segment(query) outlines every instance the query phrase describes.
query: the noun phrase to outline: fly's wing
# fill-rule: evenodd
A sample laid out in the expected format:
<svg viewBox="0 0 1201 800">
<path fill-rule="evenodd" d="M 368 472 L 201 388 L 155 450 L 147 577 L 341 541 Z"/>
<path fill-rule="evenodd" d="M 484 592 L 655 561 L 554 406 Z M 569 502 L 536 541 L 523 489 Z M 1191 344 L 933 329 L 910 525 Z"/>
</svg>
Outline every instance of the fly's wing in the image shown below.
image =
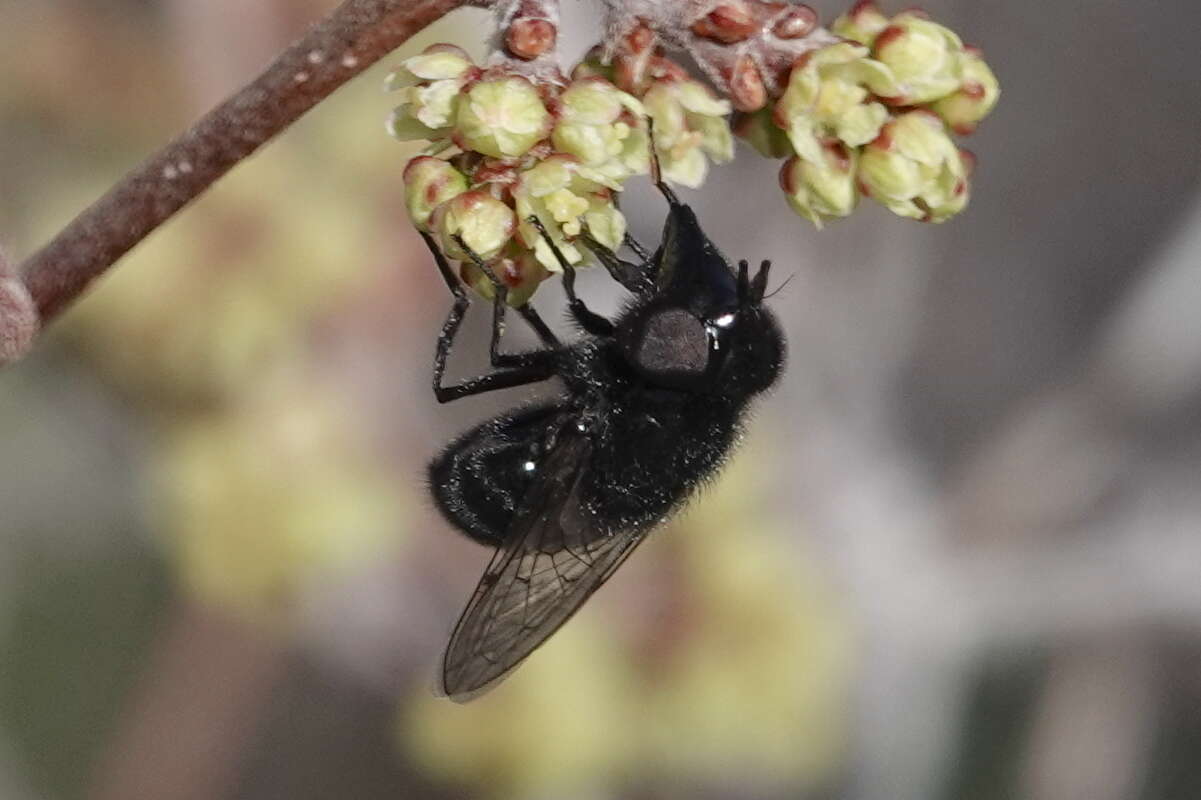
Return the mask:
<svg viewBox="0 0 1201 800">
<path fill-rule="evenodd" d="M 573 615 L 645 537 L 646 529 L 610 533 L 599 528 L 581 504 L 580 486 L 592 453 L 591 441 L 568 425 L 540 467 L 541 474 L 523 499 L 504 543 L 494 556 L 456 626 L 443 660 L 442 689 L 451 699 L 461 702 L 471 699 L 504 678 Z"/>
</svg>

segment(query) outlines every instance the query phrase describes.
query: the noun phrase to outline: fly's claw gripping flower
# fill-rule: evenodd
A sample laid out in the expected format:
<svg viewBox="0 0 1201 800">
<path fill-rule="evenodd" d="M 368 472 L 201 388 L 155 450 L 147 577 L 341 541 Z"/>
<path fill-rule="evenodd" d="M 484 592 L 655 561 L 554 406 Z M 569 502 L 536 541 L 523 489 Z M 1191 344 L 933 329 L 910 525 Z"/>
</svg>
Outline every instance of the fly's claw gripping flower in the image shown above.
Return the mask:
<svg viewBox="0 0 1201 800">
<path fill-rule="evenodd" d="M 882 65 L 868 58 L 868 47 L 851 42 L 840 42 L 806 54 L 792 69 L 786 89 L 775 107 L 774 116 L 777 125 L 786 131 L 796 154 L 815 164 L 822 160 L 822 141 L 833 137 L 851 147 L 857 147 L 874 140 L 889 117 L 889 112 L 882 104 L 874 101 L 868 86 L 888 77 Z"/>
<path fill-rule="evenodd" d="M 511 242 L 500 257 L 489 264 L 494 276 L 507 288 L 506 301 L 511 307 L 519 307 L 527 303 L 541 283 L 551 274 L 530 250 Z M 495 298 L 495 287 L 491 279 L 471 260 L 461 262 L 460 275 L 463 282 L 487 300 Z"/>
<path fill-rule="evenodd" d="M 388 122 L 388 130 L 395 138 L 404 141 L 425 139 L 431 141 L 446 138 L 453 123 L 461 91 L 468 82 L 478 76 L 479 72 L 465 52 L 452 45 L 438 44 L 403 62 L 402 66 L 387 78 L 385 89 L 402 91 L 403 101 L 394 111 Z"/>
<path fill-rule="evenodd" d="M 464 245 L 485 261 L 494 258 L 510 240 L 515 230 L 516 224 L 513 211 L 504 203 L 485 191 L 473 190 L 458 195 L 438 206 L 432 214 L 430 225 L 438 235 L 443 252 L 452 259 L 469 260 L 470 256 L 458 243 L 457 239 L 461 239 Z"/>
<path fill-rule="evenodd" d="M 904 114 L 886 125 L 878 138 L 864 149 L 859 165 L 860 186 L 863 192 L 901 216 L 929 222 L 943 222 L 966 207 L 970 188 L 968 183 L 971 159 L 963 155 L 950 138 L 941 119 L 931 111 L 919 110 Z"/>
<path fill-rule="evenodd" d="M 880 81 L 873 85 L 873 90 L 890 104 L 896 106 L 908 106 L 924 104 L 946 96 L 959 89 L 963 81 L 964 47 L 961 40 L 953 31 L 928 19 L 921 11 L 907 11 L 893 17 L 889 25 L 875 39 L 872 51 L 873 58 L 886 66 L 891 74 L 892 82 Z"/>
<path fill-rule="evenodd" d="M 430 231 L 428 223 L 435 209 L 443 203 L 467 191 L 468 185 L 466 177 L 447 161 L 429 156 L 417 156 L 407 164 L 403 174 L 406 205 L 414 225 L 421 230 Z"/>
<path fill-rule="evenodd" d="M 848 216 L 853 212 L 858 202 L 857 173 L 859 151 L 836 141 L 827 141 L 822 148 L 821 159 L 815 162 L 796 156 L 785 162 L 780 174 L 780 183 L 790 205 L 797 214 L 810 220 L 819 230 L 826 218 Z"/>
<path fill-rule="evenodd" d="M 977 48 L 967 47 L 963 63 L 963 78 L 961 86 L 955 92 L 934 102 L 931 106 L 957 134 L 966 135 L 973 133 L 981 120 L 991 112 L 998 102 L 1000 94 L 999 81 L 983 59 L 981 52 Z"/>
<path fill-rule="evenodd" d="M 536 87 L 524 77 L 511 76 L 477 82 L 460 98 L 454 132 L 455 141 L 465 150 L 475 151 L 496 158 L 516 158 L 525 154 L 536 144 L 550 134 L 553 120 Z"/>
<path fill-rule="evenodd" d="M 557 122 L 550 138 L 555 149 L 578 158 L 583 164 L 600 169 L 615 180 L 623 180 L 636 173 L 646 171 L 647 156 L 645 138 L 637 134 L 645 113 L 641 103 L 606 80 L 597 77 L 574 81 L 561 95 L 557 107 Z"/>
<path fill-rule="evenodd" d="M 670 180 L 691 188 L 700 186 L 708 171 L 706 155 L 716 163 L 729 162 L 733 157 L 733 139 L 726 116 L 732 111 L 731 104 L 714 96 L 707 87 L 691 79 L 655 81 L 642 99 L 643 105 L 654 123 L 655 144 L 662 163 L 664 176 Z"/>
<path fill-rule="evenodd" d="M 583 260 L 583 255 L 569 240 L 582 233 L 586 224 L 590 234 L 602 244 L 612 249 L 619 247 L 625 235 L 626 225 L 624 217 L 613 202 L 613 192 L 619 185 L 598 171 L 590 168 L 569 155 L 555 154 L 522 173 L 513 191 L 517 213 L 520 219 L 518 234 L 520 241 L 533 250 L 538 260 L 549 270 L 557 273 L 562 268 L 538 228 L 528 221 L 530 217 L 537 217 L 569 263 L 576 264 Z"/>
<path fill-rule="evenodd" d="M 830 30 L 835 34 L 849 40 L 871 47 L 880 33 L 888 27 L 890 21 L 871 0 L 860 0 L 846 13 L 838 17 L 832 24 Z"/>
</svg>

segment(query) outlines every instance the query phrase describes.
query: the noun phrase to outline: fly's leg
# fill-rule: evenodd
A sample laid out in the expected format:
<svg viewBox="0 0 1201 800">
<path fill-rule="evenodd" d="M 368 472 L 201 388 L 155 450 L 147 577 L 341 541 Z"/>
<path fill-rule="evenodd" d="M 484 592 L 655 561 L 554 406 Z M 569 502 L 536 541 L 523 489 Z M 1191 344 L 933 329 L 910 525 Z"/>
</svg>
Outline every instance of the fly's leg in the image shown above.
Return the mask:
<svg viewBox="0 0 1201 800">
<path fill-rule="evenodd" d="M 637 294 L 649 294 L 654 290 L 653 282 L 645 272 L 649 266 L 645 262 L 641 265 L 628 262 L 621 259 L 610 249 L 598 241 L 585 229 L 580 238 L 586 246 L 596 257 L 614 279 L 630 292 Z"/>
<path fill-rule="evenodd" d="M 623 239 L 623 243 L 634 252 L 643 264 L 647 263 L 651 257 L 647 250 L 630 234 L 627 232 Z"/>
<path fill-rule="evenodd" d="M 640 268 L 643 278 L 650 290 L 654 288 L 658 262 L 658 253 L 651 255 L 632 235 L 627 232 L 623 239 L 624 245 L 634 252 L 641 264 Z"/>
<path fill-rule="evenodd" d="M 558 348 L 563 345 L 553 332 L 529 302 L 515 309 L 523 317 L 534 331 L 543 345 L 549 348 Z"/>
<path fill-rule="evenodd" d="M 656 187 L 664 196 L 672 208 L 682 205 L 676 194 L 664 181 L 662 177 L 662 172 L 655 141 L 653 118 L 647 116 L 651 175 L 652 181 Z"/>
<path fill-rule="evenodd" d="M 569 307 L 572 314 L 586 332 L 598 336 L 612 336 L 614 329 L 613 324 L 606 318 L 590 310 L 576 295 L 574 286 L 576 273 L 574 268 L 567 260 L 538 217 L 533 215 L 528 218 L 528 222 L 538 229 L 539 233 L 550 248 L 563 271 L 563 284 L 569 303 Z"/>
<path fill-rule="evenodd" d="M 505 329 L 504 319 L 507 306 L 508 287 L 501 281 L 490 266 L 464 242 L 462 238 L 456 235 L 454 240 L 492 284 L 494 292 L 492 330 L 489 353 L 492 366 L 499 368 L 517 368 L 539 363 L 546 357 L 546 351 L 535 351 L 512 354 L 499 352 L 500 342 Z M 550 347 L 557 347 L 561 344 L 536 312 L 526 304 L 522 315 L 535 331 L 544 344 Z"/>
<path fill-rule="evenodd" d="M 444 281 L 454 297 L 454 303 L 444 323 L 437 341 L 433 372 L 433 388 L 435 396 L 440 403 L 446 403 L 459 398 L 501 389 L 515 387 L 548 379 L 554 375 L 553 351 L 547 350 L 521 355 L 529 357 L 523 363 L 512 368 L 449 385 L 443 383 L 448 358 L 470 301 L 465 290 L 451 269 L 440 249 L 429 234 L 422 232 L 422 237 L 431 251 Z M 496 322 L 494 318 L 494 339 L 496 335 Z"/>
</svg>

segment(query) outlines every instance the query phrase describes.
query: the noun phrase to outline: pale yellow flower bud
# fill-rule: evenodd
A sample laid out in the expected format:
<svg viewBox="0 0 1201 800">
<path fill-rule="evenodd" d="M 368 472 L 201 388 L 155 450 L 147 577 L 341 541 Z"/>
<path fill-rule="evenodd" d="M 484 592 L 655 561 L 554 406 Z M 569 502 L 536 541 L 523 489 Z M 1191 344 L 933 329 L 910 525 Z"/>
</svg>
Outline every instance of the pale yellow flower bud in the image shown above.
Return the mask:
<svg viewBox="0 0 1201 800">
<path fill-rule="evenodd" d="M 962 42 L 956 34 L 947 28 L 929 20 L 920 12 L 911 11 L 898 14 L 887 28 L 876 37 L 872 52 L 873 58 L 887 66 L 895 80 L 895 86 L 879 85 L 872 87 L 892 105 L 905 106 L 927 103 L 956 91 L 962 83 L 964 50 Z"/>
<path fill-rule="evenodd" d="M 401 67 L 390 75 L 385 84 L 388 90 L 401 90 L 403 101 L 394 111 L 387 124 L 388 131 L 396 138 L 403 141 L 424 139 L 433 141 L 449 135 L 447 129 L 453 122 L 460 93 L 466 81 L 478 72 L 464 52 L 458 48 L 450 45 L 434 45 L 421 54 L 406 60 Z"/>
<path fill-rule="evenodd" d="M 413 159 L 407 164 L 403 174 L 406 205 L 414 225 L 421 230 L 429 230 L 428 223 L 433 210 L 444 202 L 468 190 L 468 183 L 466 177 L 446 161 L 428 156 L 420 156 Z"/>
<path fill-rule="evenodd" d="M 631 121 L 636 125 L 646 114 L 641 103 L 634 97 L 618 89 L 612 84 L 600 78 L 591 78 L 574 82 L 560 97 L 559 120 L 552 134 L 552 142 L 557 150 L 577 157 L 585 164 L 598 168 L 615 179 L 621 180 L 633 174 L 624 155 L 627 141 L 635 131 Z"/>
<path fill-rule="evenodd" d="M 929 213 L 922 221 L 934 223 L 944 222 L 964 210 L 970 202 L 971 186 L 970 176 L 975 164 L 975 158 L 969 151 L 959 150 L 959 164 L 947 169 L 940 177 L 938 192 L 929 195 Z"/>
<path fill-rule="evenodd" d="M 571 192 L 566 188 L 560 188 L 551 193 L 544 198 L 545 203 L 553 218 L 567 236 L 573 237 L 578 235 L 582 229 L 580 219 L 589 207 L 588 201 L 584 198 Z"/>
<path fill-rule="evenodd" d="M 474 66 L 469 56 L 462 50 L 454 45 L 438 44 L 428 48 L 420 54 L 403 61 L 401 67 L 390 74 L 385 83 L 385 89 L 389 91 L 406 87 L 424 81 L 456 80 L 465 76 Z"/>
<path fill-rule="evenodd" d="M 963 65 L 963 82 L 958 90 L 932 104 L 933 108 L 957 134 L 966 135 L 973 133 L 979 122 L 993 110 L 999 100 L 1000 89 L 998 80 L 975 48 L 967 48 Z"/>
<path fill-rule="evenodd" d="M 627 229 L 627 223 L 625 217 L 617 208 L 610 196 L 597 193 L 589 196 L 589 207 L 584 216 L 584 220 L 592 237 L 610 250 L 616 250 L 622 245 Z"/>
<path fill-rule="evenodd" d="M 493 274 L 507 289 L 506 302 L 513 307 L 519 307 L 528 302 L 538 287 L 550 274 L 531 251 L 510 243 L 502 256 L 490 264 Z M 495 296 L 495 287 L 491 279 L 473 262 L 468 260 L 461 263 L 460 274 L 463 282 L 485 298 L 491 301 Z"/>
<path fill-rule="evenodd" d="M 812 162 L 795 156 L 785 162 L 780 175 L 780 181 L 789 203 L 796 213 L 810 220 L 820 229 L 825 218 L 844 217 L 852 213 L 859 201 L 856 180 L 858 152 L 838 142 L 826 142 L 822 148 L 820 161 Z"/>
<path fill-rule="evenodd" d="M 861 190 L 900 216 L 932 222 L 942 222 L 966 206 L 967 182 L 969 165 L 950 138 L 941 119 L 931 111 L 920 110 L 905 114 L 885 126 L 879 138 L 864 148 L 859 167 Z"/>
<path fill-rule="evenodd" d="M 561 154 L 551 156 L 522 173 L 513 191 L 519 223 L 518 232 L 520 241 L 533 250 L 541 263 L 553 273 L 562 269 L 549 246 L 536 227 L 528 222 L 529 217 L 536 215 L 570 264 L 583 262 L 583 254 L 570 240 L 582 233 L 584 224 L 597 240 L 616 250 L 625 234 L 625 219 L 613 202 L 613 192 L 621 186 L 600 171 L 581 164 L 574 158 Z"/>
<path fill-rule="evenodd" d="M 853 148 L 873 140 L 888 117 L 887 108 L 871 99 L 868 83 L 890 80 L 887 68 L 867 58 L 868 48 L 851 42 L 841 42 L 810 53 L 792 69 L 786 90 L 775 107 L 774 120 L 786 132 L 796 153 L 814 164 L 821 161 L 822 141 L 833 136 Z"/>
<path fill-rule="evenodd" d="M 431 225 L 438 233 L 443 252 L 452 259 L 466 260 L 471 257 L 456 241 L 456 235 L 463 240 L 464 245 L 482 259 L 487 260 L 497 255 L 513 235 L 516 225 L 513 210 L 502 202 L 486 192 L 476 190 L 460 194 L 437 207 L 431 218 Z"/>
<path fill-rule="evenodd" d="M 690 79 L 656 81 L 643 98 L 643 104 L 654 123 L 655 141 L 664 175 L 667 179 L 691 188 L 701 185 L 708 170 L 706 155 L 718 164 L 733 159 L 733 140 L 726 117 L 732 109 L 730 103 L 715 97 L 707 87 Z"/>
<path fill-rule="evenodd" d="M 552 119 L 534 86 L 524 78 L 511 77 L 477 83 L 459 100 L 455 131 L 456 139 L 465 149 L 472 150 L 497 158 L 513 158 L 523 155 L 535 144 L 549 135 Z"/>
<path fill-rule="evenodd" d="M 846 13 L 838 17 L 831 25 L 831 31 L 837 35 L 870 47 L 881 32 L 888 27 L 889 20 L 871 0 L 860 0 Z"/>
</svg>

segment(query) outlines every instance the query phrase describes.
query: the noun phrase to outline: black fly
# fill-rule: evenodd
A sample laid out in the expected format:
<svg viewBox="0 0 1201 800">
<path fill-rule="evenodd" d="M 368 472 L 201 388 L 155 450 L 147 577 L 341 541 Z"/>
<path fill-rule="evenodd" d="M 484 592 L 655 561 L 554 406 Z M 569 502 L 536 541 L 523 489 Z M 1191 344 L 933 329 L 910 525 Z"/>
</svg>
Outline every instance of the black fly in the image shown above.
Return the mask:
<svg viewBox="0 0 1201 800">
<path fill-rule="evenodd" d="M 425 237 L 456 301 L 438 340 L 433 385 L 439 402 L 558 377 L 566 389 L 558 399 L 500 415 L 457 438 L 429 466 L 430 486 L 437 504 L 450 523 L 496 552 L 455 628 L 442 663 L 441 688 L 452 700 L 468 700 L 502 679 L 567 621 L 649 533 L 719 470 L 737 439 L 749 401 L 774 383 L 783 366 L 785 343 L 776 320 L 762 304 L 770 261 L 751 279 L 746 260 L 735 271 L 702 231 L 695 213 L 655 176 L 670 206 L 660 248 L 649 257 L 630 241 L 642 263 L 627 263 L 593 241 L 585 240 L 606 269 L 635 296 L 613 322 L 591 311 L 574 293 L 574 271 L 546 236 L 561 264 L 571 314 L 586 336 L 563 346 L 528 305 L 518 309 L 543 342 L 543 349 L 516 354 L 499 353 L 506 293 L 486 264 L 475 260 L 498 288 L 494 302 L 491 357 L 495 372 L 454 385 L 442 385 L 447 358 L 469 300 L 435 243 Z"/>
</svg>

